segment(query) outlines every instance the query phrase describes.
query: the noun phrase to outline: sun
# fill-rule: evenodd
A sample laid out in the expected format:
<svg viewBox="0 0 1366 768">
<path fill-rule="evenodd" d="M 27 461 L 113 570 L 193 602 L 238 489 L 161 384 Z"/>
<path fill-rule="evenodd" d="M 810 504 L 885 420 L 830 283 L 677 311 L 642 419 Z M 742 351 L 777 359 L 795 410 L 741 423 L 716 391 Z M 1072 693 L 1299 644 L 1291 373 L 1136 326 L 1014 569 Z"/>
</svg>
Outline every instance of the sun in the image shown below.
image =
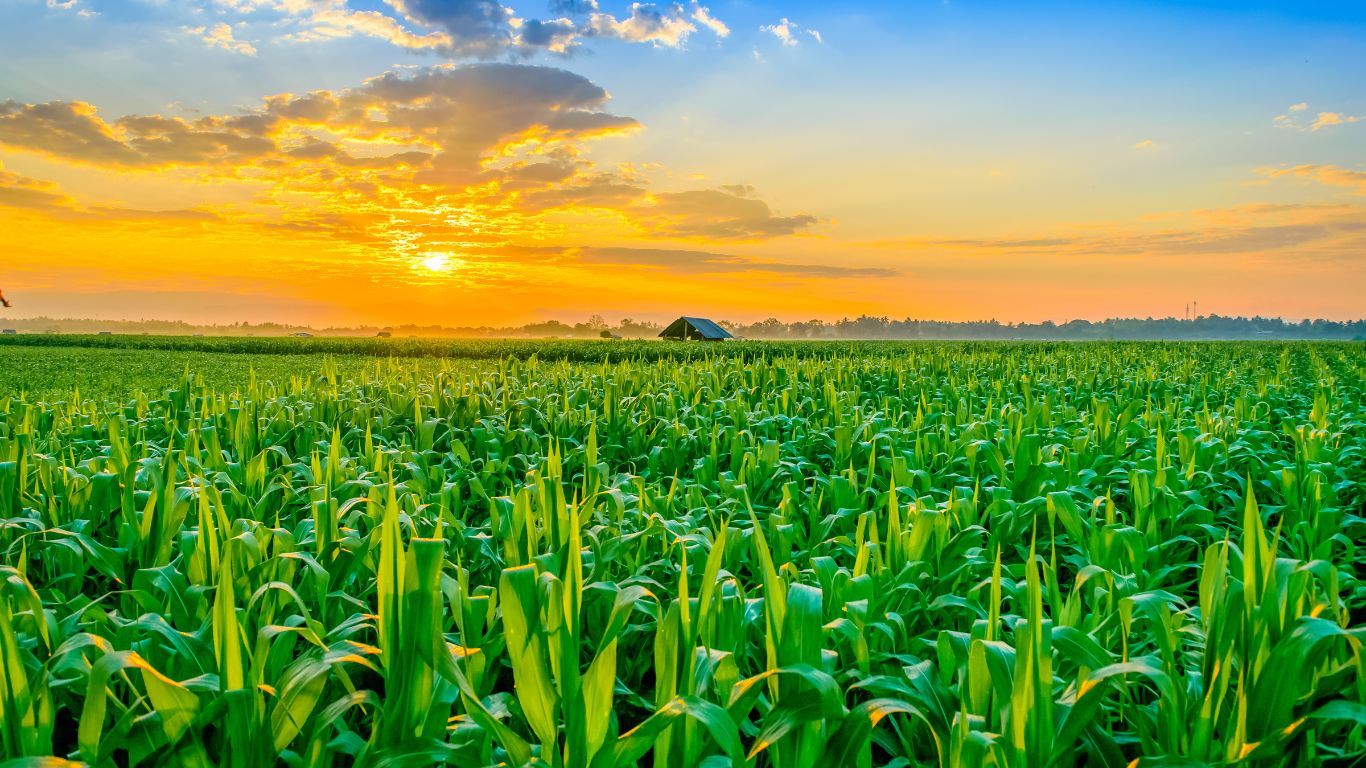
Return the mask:
<svg viewBox="0 0 1366 768">
<path fill-rule="evenodd" d="M 451 254 L 443 252 L 431 252 L 424 255 L 417 263 L 418 266 L 428 271 L 438 273 L 447 272 L 453 270 L 457 265 Z"/>
</svg>

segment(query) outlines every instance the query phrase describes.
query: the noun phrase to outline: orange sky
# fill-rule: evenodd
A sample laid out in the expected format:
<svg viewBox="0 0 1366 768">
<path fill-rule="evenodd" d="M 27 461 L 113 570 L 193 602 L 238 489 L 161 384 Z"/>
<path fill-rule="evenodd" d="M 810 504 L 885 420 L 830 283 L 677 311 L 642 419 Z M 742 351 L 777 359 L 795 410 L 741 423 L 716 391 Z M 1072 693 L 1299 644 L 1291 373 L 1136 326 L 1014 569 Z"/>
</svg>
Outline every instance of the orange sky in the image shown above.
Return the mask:
<svg viewBox="0 0 1366 768">
<path fill-rule="evenodd" d="M 1060 82 L 1044 95 L 1002 93 L 987 106 L 966 87 L 945 95 L 868 75 L 910 53 L 889 48 L 862 62 L 858 22 L 826 12 L 820 34 L 811 25 L 740 24 L 695 3 L 648 26 L 603 10 L 537 54 L 468 54 L 460 26 L 399 4 L 384 23 L 339 1 L 296 4 L 239 0 L 206 4 L 199 24 L 140 18 L 176 36 L 167 55 L 205 69 L 247 61 L 265 75 L 235 81 L 237 100 L 215 103 L 173 82 L 143 83 L 124 92 L 93 87 L 101 44 L 118 50 L 112 31 L 53 75 L 35 51 L 18 50 L 0 79 L 0 283 L 18 315 L 235 322 L 510 324 L 589 315 L 662 319 L 685 312 L 739 320 L 829 318 L 868 313 L 928 318 L 1025 320 L 1179 315 L 1191 299 L 1209 312 L 1354 319 L 1366 316 L 1366 119 L 1366 105 L 1331 92 L 1333 111 L 1296 101 L 1310 81 L 1287 82 L 1233 110 L 1178 105 L 1189 95 L 1173 90 L 1154 114 L 1129 103 L 1124 117 L 1057 110 L 1055 99 L 1084 103 L 1096 84 Z M 296 87 L 302 75 L 287 62 L 306 44 L 321 63 L 367 52 L 372 74 Z M 42 24 L 114 24 L 112 12 L 84 17 L 37 5 L 8 13 L 44 14 Z M 379 43 L 441 55 L 393 66 L 371 51 Z M 609 38 L 602 59 L 566 58 L 554 46 Z M 271 12 L 298 27 L 284 36 L 251 26 Z M 968 67 L 954 76 L 990 91 L 1006 87 Z M 510 28 L 515 46 L 536 45 L 524 19 Z M 1214 72 L 1208 87 L 1244 87 Z"/>
</svg>

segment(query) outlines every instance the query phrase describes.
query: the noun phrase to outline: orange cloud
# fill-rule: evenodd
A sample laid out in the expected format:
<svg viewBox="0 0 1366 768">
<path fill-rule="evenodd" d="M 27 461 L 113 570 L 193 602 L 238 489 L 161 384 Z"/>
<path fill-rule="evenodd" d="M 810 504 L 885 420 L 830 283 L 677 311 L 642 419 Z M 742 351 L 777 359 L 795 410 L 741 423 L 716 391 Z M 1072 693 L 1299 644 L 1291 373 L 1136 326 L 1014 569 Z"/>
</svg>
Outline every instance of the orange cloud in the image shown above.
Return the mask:
<svg viewBox="0 0 1366 768">
<path fill-rule="evenodd" d="M 1329 126 L 1355 123 L 1360 121 L 1364 118 L 1356 116 L 1348 116 L 1341 113 L 1333 112 L 1320 112 L 1311 126 L 1309 130 L 1317 131 Z"/>
<path fill-rule="evenodd" d="M 459 285 L 470 292 L 527 290 L 544 297 L 550 285 L 595 279 L 621 282 L 666 269 L 699 290 L 703 277 L 732 271 L 766 275 L 774 291 L 814 289 L 816 280 L 871 275 L 854 266 L 806 264 L 781 259 L 715 254 L 692 260 L 660 255 L 640 246 L 649 242 L 755 244 L 811 230 L 817 217 L 777 212 L 746 185 L 680 190 L 659 185 L 669 174 L 649 163 L 600 169 L 589 156 L 592 143 L 638 131 L 637 120 L 608 111 L 608 93 L 583 77 L 559 69 L 507 64 L 485 64 L 384 74 L 349 89 L 268 96 L 253 110 L 190 119 L 158 114 L 108 117 L 86 102 L 0 103 L 0 150 L 39 157 L 37 166 L 67 165 L 80 170 L 68 191 L 34 177 L 0 168 L 0 220 L 22 221 L 12 254 L 63 254 L 63 261 L 91 269 L 109 268 L 106 262 L 214 282 L 277 274 L 307 295 L 360 275 L 378 285 L 420 287 Z M 81 198 L 79 179 L 92 175 L 102 178 L 155 178 L 184 193 L 185 208 L 155 211 Z M 226 186 L 242 192 L 208 201 L 206 192 Z M 629 243 L 635 250 L 604 250 Z"/>
<path fill-rule="evenodd" d="M 1270 178 L 1285 178 L 1289 177 L 1306 178 L 1327 185 L 1351 188 L 1360 194 L 1366 194 L 1366 171 L 1355 171 L 1334 165 L 1302 164 L 1293 167 L 1271 168 L 1261 168 L 1258 172 Z"/>
<path fill-rule="evenodd" d="M 1289 113 L 1305 113 L 1309 108 L 1307 102 L 1300 102 L 1289 107 L 1287 113 L 1278 115 L 1274 119 L 1274 124 L 1280 127 L 1305 132 L 1316 132 L 1332 126 L 1357 123 L 1366 120 L 1366 117 L 1346 115 L 1340 112 L 1322 111 L 1317 113 L 1314 120 L 1308 123 L 1304 122 L 1298 114 L 1293 115 Z"/>
</svg>

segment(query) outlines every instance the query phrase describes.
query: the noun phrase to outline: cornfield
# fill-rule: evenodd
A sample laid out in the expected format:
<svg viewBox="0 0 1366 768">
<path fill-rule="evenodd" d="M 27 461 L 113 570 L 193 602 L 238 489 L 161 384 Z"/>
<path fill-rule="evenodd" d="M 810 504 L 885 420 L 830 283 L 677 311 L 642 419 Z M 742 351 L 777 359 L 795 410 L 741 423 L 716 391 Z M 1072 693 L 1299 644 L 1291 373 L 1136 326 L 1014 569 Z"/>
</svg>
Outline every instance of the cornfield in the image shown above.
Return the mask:
<svg viewBox="0 0 1366 768">
<path fill-rule="evenodd" d="M 265 356 L 200 353 L 182 375 L 174 351 L 144 352 L 101 388 L 90 349 L 49 358 L 1 348 L 0 460 L 0 766 L 548 766 L 552 768 L 1115 766 L 1310 766 L 1366 760 L 1366 583 L 1366 348 L 1358 344 L 851 345 L 745 344 L 717 350 L 656 344 L 638 356 L 588 342 L 551 360 L 481 341 L 479 358 L 291 357 L 296 373 Z M 210 375 L 231 359 L 232 377 Z"/>
</svg>

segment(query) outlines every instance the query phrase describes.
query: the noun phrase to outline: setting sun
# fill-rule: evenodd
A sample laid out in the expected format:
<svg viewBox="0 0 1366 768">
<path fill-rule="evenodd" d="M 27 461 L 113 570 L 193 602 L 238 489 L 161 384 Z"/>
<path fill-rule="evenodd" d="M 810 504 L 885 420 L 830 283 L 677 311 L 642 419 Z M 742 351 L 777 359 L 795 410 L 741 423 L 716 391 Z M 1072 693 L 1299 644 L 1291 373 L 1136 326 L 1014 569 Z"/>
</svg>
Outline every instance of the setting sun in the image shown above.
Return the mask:
<svg viewBox="0 0 1366 768">
<path fill-rule="evenodd" d="M 0 0 L 0 615 L 0 766 L 247 768 L 252 765 L 600 768 L 1001 768 L 1366 765 L 1366 398 L 1366 0 Z"/>
<path fill-rule="evenodd" d="M 1352 320 L 1361 316 L 1366 276 L 1366 170 L 1360 150 L 1365 124 L 1361 3 L 1258 2 L 1255 14 L 1236 4 L 1103 4 L 1082 15 L 1069 3 L 801 2 L 797 0 L 211 0 L 151 4 L 123 0 L 13 0 L 0 6 L 0 282 L 14 306 L 3 329 L 42 318 L 157 319 L 229 324 L 516 326 L 602 316 L 665 324 L 685 312 L 745 323 L 884 316 L 939 321 L 1057 322 L 1202 313 Z M 349 300 L 358 279 L 368 284 L 366 303 Z M 1161 56 L 1136 40 L 1162 40 Z M 1265 65 L 1269 49 L 1289 64 Z"/>
<path fill-rule="evenodd" d="M 451 271 L 457 266 L 449 253 L 428 253 L 419 262 L 420 267 L 430 272 L 441 273 Z"/>
</svg>

